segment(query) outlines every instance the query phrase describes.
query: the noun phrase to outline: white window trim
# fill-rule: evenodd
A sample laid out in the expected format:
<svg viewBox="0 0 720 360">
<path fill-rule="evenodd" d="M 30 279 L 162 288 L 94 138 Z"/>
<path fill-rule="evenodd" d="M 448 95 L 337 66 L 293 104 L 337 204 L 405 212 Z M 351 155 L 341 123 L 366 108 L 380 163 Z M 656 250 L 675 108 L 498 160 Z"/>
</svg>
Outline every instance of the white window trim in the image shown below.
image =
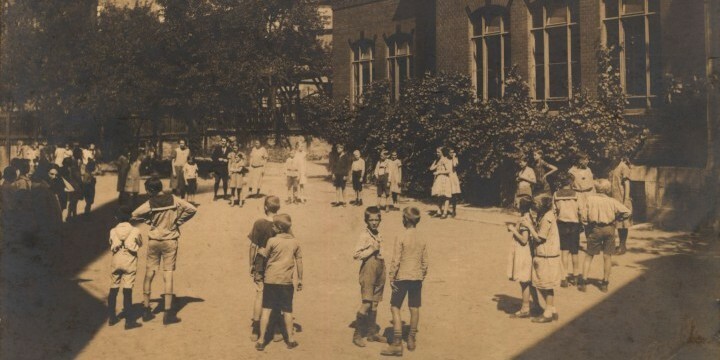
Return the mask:
<svg viewBox="0 0 720 360">
<path fill-rule="evenodd" d="M 472 64 L 473 70 L 473 76 L 472 80 L 477 97 L 483 100 L 488 100 L 488 59 L 487 42 L 488 38 L 499 37 L 501 46 L 500 52 L 501 62 L 501 99 L 504 95 L 505 91 L 505 70 L 506 66 L 505 51 L 505 41 L 509 34 L 509 30 L 506 29 L 505 22 L 507 14 L 498 14 L 500 17 L 500 32 L 486 33 L 486 18 L 484 15 L 480 16 L 480 22 L 481 30 L 480 35 L 475 35 L 471 32 L 471 40 L 475 54 Z M 478 68 L 478 42 L 482 42 L 482 69 Z M 478 83 L 478 74 L 481 70 L 482 74 L 483 84 Z M 477 94 L 477 88 L 482 85 L 482 94 Z M 473 28 L 478 25 L 476 21 L 470 23 Z"/>
<path fill-rule="evenodd" d="M 351 81 L 352 103 L 359 103 L 363 94 L 364 87 L 372 82 L 373 72 L 374 53 L 372 45 L 366 45 L 360 44 L 352 47 L 351 52 Z M 367 82 L 363 77 L 363 70 L 365 66 L 368 66 L 369 71 L 368 71 L 370 79 Z M 370 55 L 368 59 L 363 59 L 362 56 L 364 47 L 366 48 Z M 359 84 L 356 83 L 356 74 L 357 72 L 357 77 Z M 355 54 L 357 54 L 357 60 L 355 60 Z"/>
<path fill-rule="evenodd" d="M 392 90 L 394 99 L 398 100 L 400 95 L 400 77 L 398 60 L 403 58 L 407 59 L 406 74 L 406 79 L 412 79 L 412 62 L 413 60 L 412 49 L 409 42 L 405 41 L 393 41 L 390 45 L 387 46 L 387 66 L 386 73 L 388 78 L 393 86 Z M 406 47 L 406 54 L 402 55 L 398 55 L 398 48 Z M 390 46 L 392 46 L 395 54 L 391 56 L 391 50 Z M 394 78 L 390 78 L 394 75 Z"/>
</svg>

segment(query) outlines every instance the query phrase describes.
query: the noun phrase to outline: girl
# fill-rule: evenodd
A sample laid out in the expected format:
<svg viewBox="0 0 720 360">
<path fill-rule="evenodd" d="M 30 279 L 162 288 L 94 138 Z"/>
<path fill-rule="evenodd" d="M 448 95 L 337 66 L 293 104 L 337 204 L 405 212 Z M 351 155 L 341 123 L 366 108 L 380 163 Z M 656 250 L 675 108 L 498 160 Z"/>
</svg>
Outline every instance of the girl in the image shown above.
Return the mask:
<svg viewBox="0 0 720 360">
<path fill-rule="evenodd" d="M 398 206 L 398 197 L 401 192 L 402 174 L 402 163 L 398 156 L 397 151 L 392 151 L 391 154 L 388 169 L 390 186 L 390 190 L 392 198 L 392 204 L 391 208 L 394 210 L 399 210 Z"/>
<path fill-rule="evenodd" d="M 524 196 L 528 196 L 532 197 L 532 188 L 536 183 L 536 176 L 534 170 L 529 166 L 527 161 L 524 157 L 519 160 L 518 164 L 520 169 L 516 177 L 517 189 L 515 198 L 515 202 L 516 208 L 518 204 L 517 202 L 520 197 Z"/>
<path fill-rule="evenodd" d="M 436 152 L 438 159 L 430 166 L 430 171 L 433 171 L 434 177 L 434 182 L 432 188 L 431 194 L 439 199 L 439 212 L 436 216 L 446 220 L 449 210 L 449 201 L 452 196 L 450 180 L 449 176 L 452 170 L 452 163 L 450 159 L 450 154 L 448 149 L 443 147 L 439 147 Z"/>
<path fill-rule="evenodd" d="M 459 161 L 456 153 L 454 149 L 450 149 L 450 157 L 452 165 L 450 176 L 451 192 L 452 196 L 451 198 L 452 212 L 451 214 L 453 218 L 456 216 L 456 208 L 459 196 L 461 193 L 461 185 L 456 171 Z"/>
<path fill-rule="evenodd" d="M 244 177 L 243 171 L 247 165 L 246 163 L 244 154 L 240 152 L 238 146 L 234 144 L 232 151 L 229 155 L 228 162 L 228 171 L 230 178 L 231 197 L 229 203 L 231 207 L 235 205 L 236 202 L 242 208 Z"/>
<path fill-rule="evenodd" d="M 537 236 L 534 237 L 535 241 L 533 263 L 531 277 L 532 285 L 538 290 L 545 301 L 544 315 L 532 319 L 533 323 L 546 323 L 554 320 L 558 320 L 558 314 L 554 304 L 554 289 L 559 286 L 562 278 L 562 269 L 560 255 L 560 242 L 555 213 L 553 210 L 553 204 L 552 197 L 545 195 L 541 195 L 535 199 L 537 210 L 537 214 L 539 221 L 537 225 Z"/>
<path fill-rule="evenodd" d="M 138 152 L 133 152 L 130 157 L 130 165 L 128 169 L 125 183 L 125 187 L 124 192 L 130 196 L 130 206 L 134 208 L 136 205 L 137 199 L 140 189 L 140 169 L 142 164 L 142 160 Z"/>
<path fill-rule="evenodd" d="M 517 224 L 507 224 L 507 229 L 513 236 L 513 240 L 508 266 L 508 278 L 512 281 L 516 281 L 520 284 L 522 296 L 522 305 L 520 310 L 512 315 L 513 318 L 526 318 L 530 317 L 530 300 L 532 259 L 531 246 L 531 229 L 535 228 L 534 222 L 530 213 L 533 203 L 532 199 L 526 195 L 518 199 L 518 209 L 520 212 L 520 218 Z"/>
<path fill-rule="evenodd" d="M 198 167 L 193 156 L 189 156 L 188 161 L 183 167 L 183 171 L 184 179 L 186 182 L 186 188 L 188 199 L 187 197 L 188 202 L 194 205 L 196 204 L 194 201 L 195 195 L 197 191 L 197 187 Z M 242 201 L 240 205 L 242 208 Z"/>
</svg>

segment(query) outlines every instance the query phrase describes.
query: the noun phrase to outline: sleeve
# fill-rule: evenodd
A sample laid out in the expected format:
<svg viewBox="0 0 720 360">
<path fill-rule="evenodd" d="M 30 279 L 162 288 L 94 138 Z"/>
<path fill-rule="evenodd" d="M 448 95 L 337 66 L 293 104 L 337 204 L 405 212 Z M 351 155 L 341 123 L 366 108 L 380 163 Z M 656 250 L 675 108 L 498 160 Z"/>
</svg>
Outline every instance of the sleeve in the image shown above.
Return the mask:
<svg viewBox="0 0 720 360">
<path fill-rule="evenodd" d="M 389 272 L 389 276 L 391 281 L 395 281 L 397 274 L 399 270 L 400 261 L 402 254 L 402 237 L 396 237 L 394 245 L 394 250 L 390 266 Z"/>
<path fill-rule="evenodd" d="M 424 280 L 427 274 L 429 265 L 428 251 L 428 247 L 427 242 L 423 248 L 423 249 L 421 257 L 421 268 L 423 280 Z"/>
<path fill-rule="evenodd" d="M 257 246 L 258 242 L 258 225 L 257 220 L 253 225 L 253 226 L 249 234 L 248 233 L 248 238 L 251 243 Z"/>
<path fill-rule="evenodd" d="M 630 209 L 623 204 L 618 201 L 613 199 L 614 200 L 615 208 L 616 218 L 621 219 L 626 219 L 630 217 L 632 213 Z"/>
<path fill-rule="evenodd" d="M 540 223 L 538 234 L 539 238 L 545 240 L 549 237 L 552 226 L 551 227 L 552 223 L 551 220 L 546 217 L 543 217 L 542 221 Z"/>
<path fill-rule="evenodd" d="M 372 244 L 368 239 L 367 235 L 363 234 L 360 238 L 356 245 L 353 257 L 356 260 L 363 260 L 373 254 L 376 250 L 372 245 Z"/>
<path fill-rule="evenodd" d="M 295 250 L 294 254 L 294 258 L 297 260 L 302 260 L 302 251 L 300 246 L 299 243 Z"/>
<path fill-rule="evenodd" d="M 182 199 L 176 198 L 175 197 L 175 201 L 178 207 L 178 216 L 175 225 L 179 227 L 180 226 L 192 218 L 196 214 L 197 210 L 193 205 Z"/>
<path fill-rule="evenodd" d="M 211 153 L 211 158 L 213 162 L 217 162 L 219 159 L 221 157 L 219 152 L 220 148 L 216 147 L 213 150 L 212 155 Z"/>
<path fill-rule="evenodd" d="M 625 165 L 622 169 L 621 173 L 621 177 L 623 181 L 630 180 L 630 168 L 626 166 Z"/>
<path fill-rule="evenodd" d="M 132 216 L 137 218 L 138 217 L 143 217 L 147 215 L 151 212 L 151 208 L 149 202 L 145 202 L 132 212 Z"/>
</svg>

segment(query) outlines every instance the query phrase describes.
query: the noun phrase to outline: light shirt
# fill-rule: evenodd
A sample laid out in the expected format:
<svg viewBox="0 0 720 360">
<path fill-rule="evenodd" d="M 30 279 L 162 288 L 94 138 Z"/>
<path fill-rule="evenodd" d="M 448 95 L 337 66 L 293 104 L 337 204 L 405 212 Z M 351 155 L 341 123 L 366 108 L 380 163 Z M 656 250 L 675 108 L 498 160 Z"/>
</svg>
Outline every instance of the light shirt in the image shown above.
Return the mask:
<svg viewBox="0 0 720 360">
<path fill-rule="evenodd" d="M 560 189 L 553 194 L 553 202 L 557 216 L 557 221 L 560 221 L 568 223 L 580 223 L 580 211 L 577 194 L 573 189 Z"/>
<path fill-rule="evenodd" d="M 582 169 L 578 167 L 574 166 L 568 170 L 568 173 L 573 174 L 574 180 L 572 187 L 575 190 L 584 192 L 593 191 L 594 189 L 594 175 L 589 167 Z"/>
<path fill-rule="evenodd" d="M 388 174 L 388 172 L 389 160 L 385 159 L 378 162 L 375 168 L 374 175 L 377 177 L 383 176 Z"/>
<path fill-rule="evenodd" d="M 298 240 L 288 233 L 283 233 L 269 239 L 266 246 L 267 256 L 267 263 L 265 273 L 264 283 L 268 284 L 287 285 L 293 284 L 293 278 L 296 265 L 296 261 L 302 259 L 302 253 Z"/>
<path fill-rule="evenodd" d="M 255 167 L 260 167 L 265 165 L 267 161 L 268 157 L 267 150 L 263 147 L 258 148 L 254 148 L 250 151 L 249 160 L 250 166 Z"/>
<path fill-rule="evenodd" d="M 186 147 L 184 150 L 179 147 L 174 150 L 173 166 L 184 166 L 187 162 L 190 155 L 190 149 Z"/>
<path fill-rule="evenodd" d="M 378 254 L 375 256 L 379 259 L 382 259 L 382 243 L 383 241 L 380 233 L 374 234 L 367 227 L 361 234 L 359 240 L 356 245 L 353 257 L 356 260 L 365 260 L 374 254 Z"/>
<path fill-rule="evenodd" d="M 179 227 L 194 216 L 197 210 L 194 206 L 182 199 L 176 197 L 170 194 L 164 194 L 152 198 L 133 211 L 132 217 L 147 217 L 147 221 L 150 226 L 148 238 L 152 240 L 171 240 L 178 239 L 180 235 Z"/>
<path fill-rule="evenodd" d="M 70 157 L 72 154 L 71 150 L 68 150 L 64 148 L 57 148 L 55 151 L 55 164 L 59 166 L 60 167 L 62 167 L 62 163 L 64 159 Z"/>
<path fill-rule="evenodd" d="M 197 164 L 192 164 L 186 163 L 183 167 L 183 174 L 185 179 L 196 179 L 198 176 L 198 168 Z"/>
<path fill-rule="evenodd" d="M 428 269 L 428 253 L 426 241 L 423 237 L 417 237 L 415 228 L 405 229 L 402 235 L 396 238 L 394 246 L 394 251 L 389 272 L 389 276 L 392 281 L 403 280 L 424 280 Z"/>
<path fill-rule="evenodd" d="M 588 197 L 587 202 L 583 209 L 581 209 L 581 219 L 584 224 L 598 224 L 605 225 L 612 224 L 619 218 L 626 219 L 631 215 L 631 211 L 625 206 L 616 200 L 603 194 L 590 194 Z"/>
<path fill-rule="evenodd" d="M 298 177 L 299 173 L 298 164 L 294 156 L 286 160 L 285 167 L 286 176 L 291 177 Z"/>
<path fill-rule="evenodd" d="M 630 180 L 630 168 L 625 162 L 621 162 L 610 174 L 611 190 L 611 196 L 615 199 L 627 206 L 631 206 L 630 196 L 626 192 L 625 182 Z"/>
<path fill-rule="evenodd" d="M 552 211 L 548 211 L 539 222 L 538 236 L 546 242 L 536 245 L 535 252 L 536 256 L 554 257 L 560 255 L 560 238 L 555 215 Z"/>
<path fill-rule="evenodd" d="M 518 177 L 518 187 L 516 195 L 532 195 L 532 183 L 525 180 L 521 180 L 521 178 L 531 180 L 536 182 L 536 178 L 534 170 L 531 167 L 527 166 L 519 172 Z"/>
<path fill-rule="evenodd" d="M 357 159 L 352 162 L 351 170 L 354 171 L 364 171 L 366 165 L 364 159 L 360 158 L 361 159 Z"/>
</svg>

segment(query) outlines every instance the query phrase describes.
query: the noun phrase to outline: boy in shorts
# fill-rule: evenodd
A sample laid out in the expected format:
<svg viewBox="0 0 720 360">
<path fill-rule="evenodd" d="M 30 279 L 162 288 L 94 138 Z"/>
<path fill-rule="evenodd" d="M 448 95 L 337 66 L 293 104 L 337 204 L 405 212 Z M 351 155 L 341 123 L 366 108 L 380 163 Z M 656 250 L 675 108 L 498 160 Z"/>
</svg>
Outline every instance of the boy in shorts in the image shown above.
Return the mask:
<svg viewBox="0 0 720 360">
<path fill-rule="evenodd" d="M 137 269 L 137 252 L 142 245 L 142 236 L 139 230 L 133 226 L 130 222 L 132 210 L 127 206 L 123 206 L 118 209 L 116 217 L 119 223 L 110 232 L 109 237 L 110 249 L 113 255 L 111 262 L 111 285 L 108 298 L 108 308 L 109 314 L 108 325 L 112 326 L 118 323 L 119 319 L 116 313 L 116 302 L 120 287 L 122 287 L 123 297 L 123 313 L 126 321 L 125 326 L 126 330 L 133 329 L 141 326 L 130 313 L 132 306 L 132 288 L 133 290 Z"/>
<path fill-rule="evenodd" d="M 287 199 L 286 204 L 293 204 L 298 200 L 297 196 L 297 192 L 299 185 L 299 168 L 297 162 L 295 158 L 296 154 L 296 150 L 291 150 L 288 158 L 285 163 L 285 170 L 287 181 L 286 180 L 287 192 Z"/>
<path fill-rule="evenodd" d="M 263 252 L 267 254 L 267 263 L 265 271 L 260 334 L 256 347 L 257 351 L 263 351 L 265 346 L 265 334 L 268 328 L 270 315 L 273 310 L 282 311 L 287 333 L 287 349 L 293 349 L 299 345 L 293 338 L 293 297 L 295 289 L 293 283 L 295 269 L 297 269 L 297 291 L 302 291 L 303 266 L 301 249 L 298 241 L 291 233 L 291 217 L 285 213 L 273 217 L 273 227 L 277 235 L 267 241 L 267 245 Z"/>
<path fill-rule="evenodd" d="M 374 175 L 376 180 L 377 194 L 378 197 L 377 202 L 377 206 L 379 209 L 383 209 L 389 212 L 390 208 L 388 202 L 390 194 L 390 189 L 389 170 L 390 162 L 388 159 L 388 150 L 381 150 L 380 159 L 376 165 Z M 384 199 L 384 206 L 383 203 L 383 197 Z"/>
<path fill-rule="evenodd" d="M 553 199 L 556 216 L 556 220 L 560 238 L 561 260 L 564 268 L 567 272 L 566 278 L 561 280 L 561 287 L 566 287 L 576 284 L 576 279 L 580 277 L 579 273 L 581 272 L 579 257 L 579 251 L 580 235 L 582 228 L 580 221 L 580 208 L 578 202 L 578 197 L 576 191 L 572 189 L 573 180 L 572 176 L 566 173 L 561 173 L 557 176 L 560 187 L 553 195 Z"/>
<path fill-rule="evenodd" d="M 179 239 L 180 235 L 179 228 L 196 214 L 197 209 L 188 202 L 173 195 L 162 193 L 163 187 L 161 180 L 156 176 L 151 176 L 145 183 L 145 189 L 150 196 L 149 200 L 136 209 L 132 214 L 133 218 L 144 218 L 150 226 L 148 238 L 147 268 L 143 285 L 144 305 L 143 321 L 150 321 L 153 317 L 150 305 L 150 299 L 152 282 L 156 272 L 159 268 L 161 259 L 163 264 L 163 277 L 165 285 L 163 324 L 167 325 L 181 322 L 172 306 L 173 296 L 173 279 L 176 262 Z"/>
<path fill-rule="evenodd" d="M 256 294 L 254 303 L 251 330 L 251 341 L 257 341 L 260 333 L 260 321 L 262 309 L 263 289 L 263 278 L 265 270 L 266 261 L 266 257 L 262 255 L 269 239 L 275 236 L 273 224 L 273 218 L 280 209 L 280 199 L 276 196 L 269 196 L 265 198 L 264 207 L 265 217 L 260 219 L 256 220 L 248 237 L 250 241 L 249 256 L 250 264 L 250 272 L 256 286 Z"/>
<path fill-rule="evenodd" d="M 610 197 L 611 185 L 607 179 L 600 179 L 595 182 L 595 193 L 589 194 L 587 201 L 580 209 L 581 219 L 584 225 L 587 238 L 587 249 L 583 267 L 583 275 L 578 280 L 578 291 L 586 292 L 585 280 L 589 274 L 591 264 L 594 256 L 603 253 L 604 267 L 604 276 L 599 288 L 603 292 L 608 292 L 609 277 L 612 265 L 612 255 L 615 251 L 616 222 L 630 218 L 631 212 L 625 205 Z"/>
<path fill-rule="evenodd" d="M 386 277 L 384 260 L 381 253 L 382 239 L 378 230 L 381 220 L 380 210 L 376 207 L 369 207 L 365 210 L 364 217 L 367 227 L 361 234 L 353 255 L 353 259 L 362 261 L 359 273 L 359 279 L 362 301 L 356 315 L 355 330 L 353 337 L 353 343 L 359 347 L 366 347 L 363 337 L 367 334 L 368 341 L 374 342 L 387 341 L 379 336 L 376 323 L 377 315 L 377 307 L 382 298 Z"/>
<path fill-rule="evenodd" d="M 359 150 L 355 150 L 353 153 L 354 159 L 351 166 L 351 175 L 352 179 L 353 189 L 355 193 L 355 200 L 350 202 L 352 204 L 358 206 L 362 206 L 363 204 L 362 198 L 363 180 L 365 176 L 365 162 L 362 158 Z"/>
<path fill-rule="evenodd" d="M 420 220 L 420 210 L 414 207 L 406 207 L 403 211 L 403 224 L 406 230 L 400 237 L 395 240 L 394 251 L 389 272 L 392 290 L 391 303 L 391 309 L 393 321 L 393 339 L 391 344 L 385 349 L 381 351 L 381 355 L 390 356 L 402 356 L 403 349 L 402 344 L 402 325 L 400 309 L 407 294 L 408 304 L 411 316 L 410 325 L 410 331 L 407 341 L 408 350 L 413 351 L 416 347 L 416 335 L 418 331 L 419 315 L 419 309 L 421 305 L 421 296 L 422 284 L 428 269 L 428 253 L 426 240 L 422 237 L 417 236 L 416 227 Z"/>
</svg>

